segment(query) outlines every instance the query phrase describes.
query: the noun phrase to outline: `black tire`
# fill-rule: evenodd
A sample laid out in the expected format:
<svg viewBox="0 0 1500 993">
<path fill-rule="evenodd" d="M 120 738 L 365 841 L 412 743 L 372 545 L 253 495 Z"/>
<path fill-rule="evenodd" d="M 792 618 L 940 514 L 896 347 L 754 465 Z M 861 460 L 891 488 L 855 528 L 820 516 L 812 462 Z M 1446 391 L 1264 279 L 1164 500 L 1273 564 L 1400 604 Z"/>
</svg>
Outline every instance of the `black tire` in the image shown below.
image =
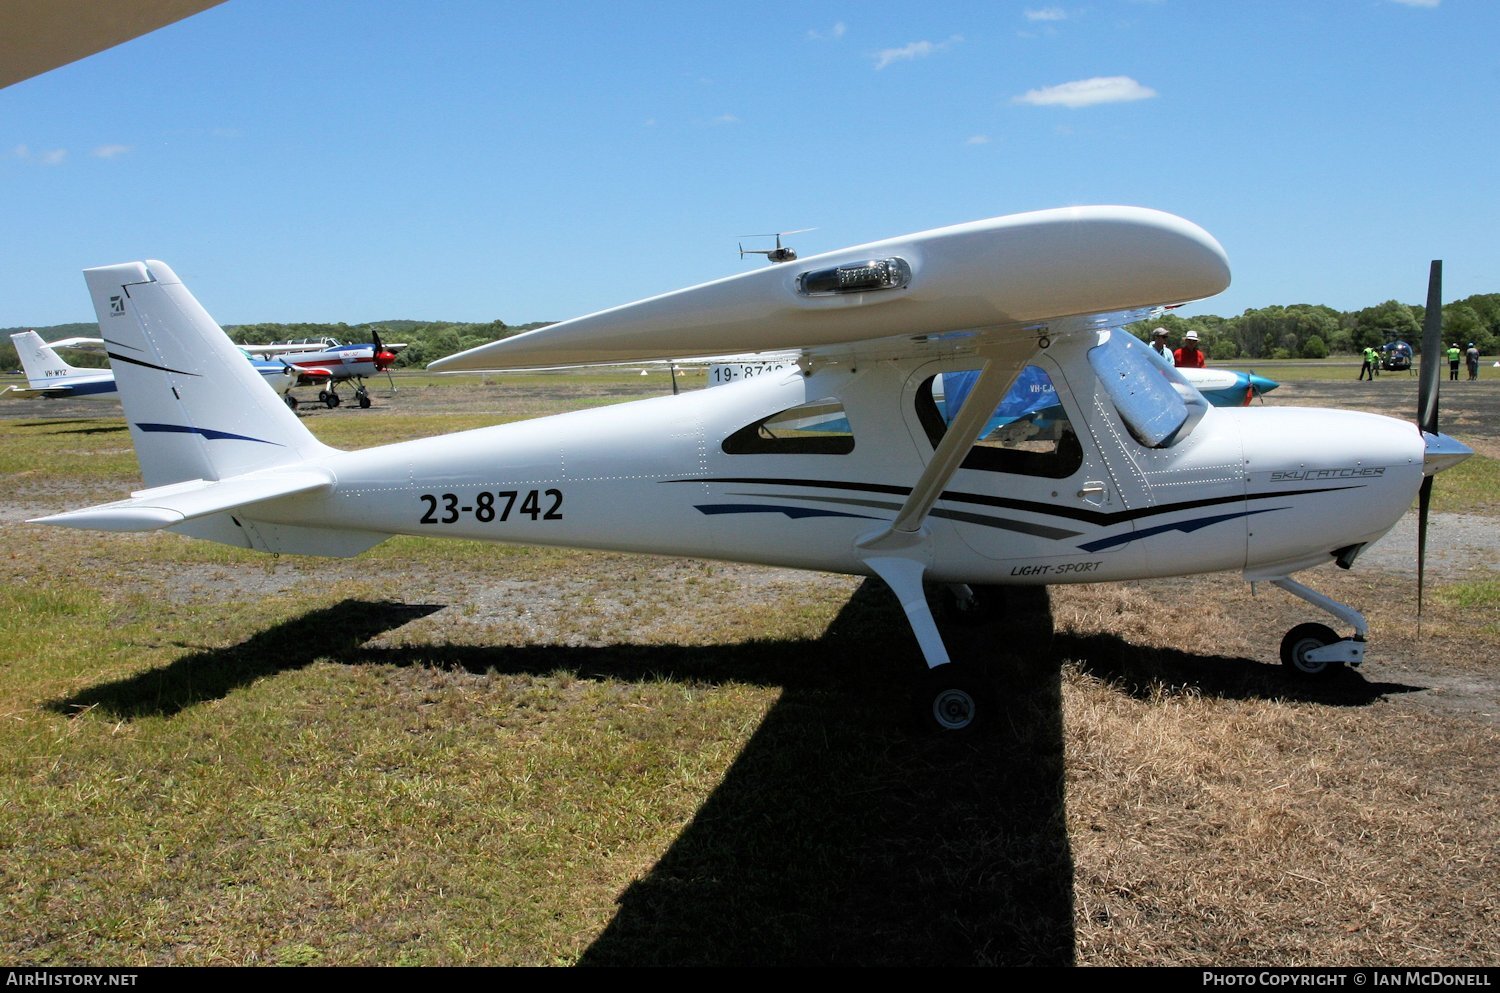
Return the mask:
<svg viewBox="0 0 1500 993">
<path fill-rule="evenodd" d="M 298 409 L 299 403 L 296 397 L 287 394 L 284 398 L 286 404 L 288 408 L 294 411 Z"/>
<path fill-rule="evenodd" d="M 341 400 L 337 394 L 330 391 L 326 395 L 324 401 L 327 407 L 331 409 L 340 406 Z"/>
<path fill-rule="evenodd" d="M 357 397 L 358 406 L 362 409 L 367 409 L 371 407 L 372 403 L 371 398 L 366 394 L 362 394 Z"/>
<path fill-rule="evenodd" d="M 1316 623 L 1307 623 L 1294 626 L 1283 638 L 1280 648 L 1281 662 L 1290 670 L 1303 677 L 1323 677 L 1341 668 L 1343 663 L 1310 661 L 1306 657 L 1306 653 L 1343 640 L 1335 631 L 1325 625 Z"/>
<path fill-rule="evenodd" d="M 993 696 L 989 681 L 972 667 L 957 663 L 950 663 L 927 671 L 922 677 L 915 699 L 918 719 L 925 730 L 946 735 L 972 735 L 987 723 L 993 706 Z"/>
</svg>

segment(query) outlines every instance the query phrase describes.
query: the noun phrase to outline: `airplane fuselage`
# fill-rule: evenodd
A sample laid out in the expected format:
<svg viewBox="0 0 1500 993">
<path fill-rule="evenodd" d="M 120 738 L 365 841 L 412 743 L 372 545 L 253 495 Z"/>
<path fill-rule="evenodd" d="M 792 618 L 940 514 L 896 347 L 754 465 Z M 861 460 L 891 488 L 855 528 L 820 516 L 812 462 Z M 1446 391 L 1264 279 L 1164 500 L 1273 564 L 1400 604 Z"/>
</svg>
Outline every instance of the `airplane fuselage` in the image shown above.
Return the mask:
<svg viewBox="0 0 1500 993">
<path fill-rule="evenodd" d="M 965 362 L 905 360 L 776 373 L 726 387 L 351 452 L 318 460 L 337 480 L 330 492 L 287 499 L 240 516 L 270 523 L 353 527 L 379 532 L 696 556 L 860 574 L 869 572 L 855 542 L 892 519 L 934 449 L 919 408 L 922 383 Z M 1018 472 L 979 466 L 959 469 L 925 525 L 932 537 L 931 580 L 978 583 L 1048 583 L 1102 581 L 1232 569 L 1276 576 L 1331 560 L 1337 550 L 1372 541 L 1389 529 L 1409 505 L 1422 476 L 1423 443 L 1415 426 L 1386 417 L 1342 411 L 1207 409 L 1186 437 L 1165 448 L 1147 448 L 1131 436 L 1083 358 L 1088 343 L 1064 341 L 1033 361 L 1049 375 L 1080 443 L 1077 464 Z M 768 415 L 830 398 L 847 418 L 848 434 L 837 446 L 731 442 Z"/>
</svg>

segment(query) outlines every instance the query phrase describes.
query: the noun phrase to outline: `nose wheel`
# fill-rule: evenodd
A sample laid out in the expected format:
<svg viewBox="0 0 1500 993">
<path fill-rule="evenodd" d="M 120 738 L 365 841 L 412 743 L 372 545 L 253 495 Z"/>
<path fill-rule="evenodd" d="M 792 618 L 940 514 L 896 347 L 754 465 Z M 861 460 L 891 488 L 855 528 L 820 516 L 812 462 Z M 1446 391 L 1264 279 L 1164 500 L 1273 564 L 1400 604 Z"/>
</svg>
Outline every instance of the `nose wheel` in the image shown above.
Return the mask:
<svg viewBox="0 0 1500 993">
<path fill-rule="evenodd" d="M 1369 625 L 1359 612 L 1286 577 L 1271 578 L 1273 584 L 1349 623 L 1356 630 L 1352 637 L 1341 637 L 1332 629 L 1319 623 L 1306 623 L 1295 626 L 1284 636 L 1280 648 L 1280 660 L 1291 671 L 1303 677 L 1321 677 L 1341 669 L 1346 665 L 1357 667 L 1363 662 Z"/>
<path fill-rule="evenodd" d="M 1335 644 L 1342 640 L 1335 631 L 1325 625 L 1317 623 L 1304 623 L 1292 628 L 1283 638 L 1280 648 L 1281 663 L 1297 674 L 1305 676 L 1323 676 L 1340 667 L 1342 663 L 1312 657 L 1319 650 Z"/>
</svg>

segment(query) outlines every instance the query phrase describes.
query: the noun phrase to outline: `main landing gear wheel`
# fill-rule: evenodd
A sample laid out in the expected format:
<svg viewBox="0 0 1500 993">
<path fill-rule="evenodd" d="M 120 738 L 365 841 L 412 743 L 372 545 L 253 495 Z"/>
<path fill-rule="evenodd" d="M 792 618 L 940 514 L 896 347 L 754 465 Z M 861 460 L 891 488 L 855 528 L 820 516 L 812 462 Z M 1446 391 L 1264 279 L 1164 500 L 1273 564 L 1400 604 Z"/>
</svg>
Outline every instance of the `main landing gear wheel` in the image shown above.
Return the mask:
<svg viewBox="0 0 1500 993">
<path fill-rule="evenodd" d="M 358 405 L 362 409 L 367 409 L 371 407 L 372 403 L 370 396 L 366 393 L 362 393 L 357 396 Z"/>
<path fill-rule="evenodd" d="M 334 392 L 325 390 L 319 392 L 318 399 L 331 409 L 339 406 L 341 401 L 338 395 Z"/>
<path fill-rule="evenodd" d="M 987 679 L 970 667 L 955 663 L 949 663 L 929 670 L 922 678 L 915 699 L 919 719 L 926 729 L 947 734 L 972 734 L 986 722 L 992 706 L 990 689 Z"/>
<path fill-rule="evenodd" d="M 283 397 L 288 408 L 294 411 L 298 409 L 299 403 L 297 398 L 289 394 Z"/>
<path fill-rule="evenodd" d="M 1304 623 L 1292 628 L 1283 638 L 1280 648 L 1280 655 L 1282 663 L 1297 674 L 1304 676 L 1324 676 L 1342 667 L 1340 663 L 1307 659 L 1307 653 L 1342 640 L 1335 631 L 1325 625 L 1316 623 Z"/>
</svg>

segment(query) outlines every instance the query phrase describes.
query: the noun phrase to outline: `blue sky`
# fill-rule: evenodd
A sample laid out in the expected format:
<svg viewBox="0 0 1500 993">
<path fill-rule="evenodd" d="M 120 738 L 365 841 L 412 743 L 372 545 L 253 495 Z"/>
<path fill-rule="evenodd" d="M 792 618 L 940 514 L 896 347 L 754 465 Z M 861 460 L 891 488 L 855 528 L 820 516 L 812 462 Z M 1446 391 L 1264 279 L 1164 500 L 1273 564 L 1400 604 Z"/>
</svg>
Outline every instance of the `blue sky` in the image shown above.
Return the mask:
<svg viewBox="0 0 1500 993">
<path fill-rule="evenodd" d="M 1444 257 L 1447 299 L 1500 290 L 1498 5 L 1488 0 L 960 2 L 755 3 L 230 0 L 221 6 L 86 60 L 0 90 L 0 327 L 93 320 L 80 269 L 145 257 L 167 260 L 220 322 L 422 319 L 531 321 L 563 319 L 765 264 L 735 256 L 740 234 L 813 227 L 788 241 L 804 254 L 977 218 L 1070 204 L 1125 203 L 1170 210 L 1203 225 L 1225 245 L 1235 271 L 1230 290 L 1183 312 L 1231 314 L 1274 303 L 1321 302 L 1342 309 L 1424 297 L 1427 260 Z"/>
</svg>

